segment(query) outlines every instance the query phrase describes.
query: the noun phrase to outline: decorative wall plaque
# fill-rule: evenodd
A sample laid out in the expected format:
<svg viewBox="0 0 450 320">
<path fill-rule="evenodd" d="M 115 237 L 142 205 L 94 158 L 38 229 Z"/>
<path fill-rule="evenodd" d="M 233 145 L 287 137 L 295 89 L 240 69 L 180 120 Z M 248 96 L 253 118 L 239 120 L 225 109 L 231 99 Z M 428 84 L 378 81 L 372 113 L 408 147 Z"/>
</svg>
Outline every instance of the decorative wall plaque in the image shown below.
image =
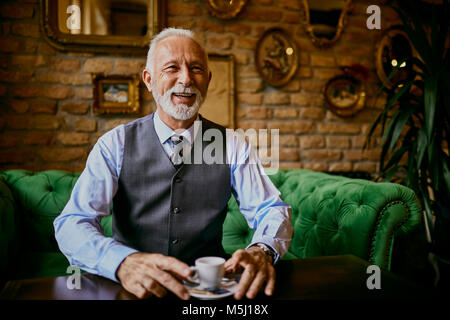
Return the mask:
<svg viewBox="0 0 450 320">
<path fill-rule="evenodd" d="M 231 19 L 235 17 L 243 8 L 247 1 L 248 0 L 206 0 L 208 8 L 212 15 L 217 17 L 221 19 Z"/>
<path fill-rule="evenodd" d="M 298 51 L 295 42 L 287 32 L 280 28 L 273 28 L 266 31 L 258 41 L 255 56 L 256 66 L 259 73 L 266 83 L 272 86 L 281 86 L 289 82 L 298 69 Z"/>
<path fill-rule="evenodd" d="M 334 77 L 328 81 L 325 87 L 324 94 L 327 107 L 334 113 L 342 117 L 352 117 L 364 107 L 366 95 L 364 83 L 356 74 L 358 74 L 364 78 L 366 75 L 366 69 L 360 65 L 353 67 L 343 67 L 344 74 Z"/>
</svg>

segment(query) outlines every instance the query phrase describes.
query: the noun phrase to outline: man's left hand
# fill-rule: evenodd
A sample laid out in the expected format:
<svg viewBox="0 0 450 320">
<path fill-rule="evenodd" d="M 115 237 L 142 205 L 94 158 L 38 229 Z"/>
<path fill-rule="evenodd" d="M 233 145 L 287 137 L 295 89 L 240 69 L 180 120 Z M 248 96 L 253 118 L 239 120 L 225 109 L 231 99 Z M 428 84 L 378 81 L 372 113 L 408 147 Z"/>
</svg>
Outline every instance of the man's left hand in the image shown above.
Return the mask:
<svg viewBox="0 0 450 320">
<path fill-rule="evenodd" d="M 235 299 L 241 299 L 244 295 L 248 298 L 251 299 L 255 298 L 257 294 L 266 282 L 264 293 L 269 296 L 273 294 L 275 284 L 276 274 L 270 257 L 264 253 L 262 249 L 256 246 L 252 246 L 245 250 L 237 250 L 225 264 L 225 271 L 227 272 L 235 273 L 243 269 L 243 272 L 238 285 L 238 288 L 234 296 Z"/>
</svg>

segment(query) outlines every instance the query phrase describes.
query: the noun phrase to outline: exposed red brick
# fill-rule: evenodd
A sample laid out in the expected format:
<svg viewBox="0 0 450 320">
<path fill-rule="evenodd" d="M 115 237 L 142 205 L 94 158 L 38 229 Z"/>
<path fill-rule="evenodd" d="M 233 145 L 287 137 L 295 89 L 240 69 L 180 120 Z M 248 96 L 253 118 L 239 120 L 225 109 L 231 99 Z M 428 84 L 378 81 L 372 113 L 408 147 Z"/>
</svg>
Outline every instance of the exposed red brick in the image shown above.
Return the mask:
<svg viewBox="0 0 450 320">
<path fill-rule="evenodd" d="M 122 74 L 140 74 L 144 69 L 146 64 L 146 60 L 124 60 L 120 59 L 122 60 L 116 60 L 115 63 L 115 72 Z"/>
<path fill-rule="evenodd" d="M 36 38 L 40 38 L 41 34 L 40 36 L 39 24 L 20 23 L 16 23 L 14 24 L 13 24 L 11 29 L 13 34 L 23 36 Z"/>
<path fill-rule="evenodd" d="M 285 133 L 289 134 L 291 133 L 298 134 L 311 133 L 314 128 L 314 124 L 310 121 L 292 120 L 290 121 L 272 121 L 268 124 L 268 128 L 271 129 L 278 129 L 280 130 L 280 134 L 285 134 Z"/>
<path fill-rule="evenodd" d="M 29 18 L 33 17 L 34 11 L 34 10 L 33 6 L 29 5 L 17 4 L 3 4 L 0 8 L 0 15 L 5 18 L 20 19 Z"/>
<path fill-rule="evenodd" d="M 3 52 L 18 52 L 20 48 L 20 42 L 12 38 L 1 36 L 0 37 L 0 51 Z"/>
<path fill-rule="evenodd" d="M 78 147 L 60 148 L 61 147 L 55 148 L 51 148 L 49 147 L 44 149 L 39 150 L 39 154 L 43 160 L 51 162 L 61 162 L 77 160 L 87 156 L 87 151 L 83 148 Z"/>
<path fill-rule="evenodd" d="M 263 95 L 262 94 L 248 93 L 242 93 L 238 94 L 238 101 L 243 103 L 246 104 L 257 106 L 262 104 Z"/>
<path fill-rule="evenodd" d="M 341 156 L 341 152 L 338 150 L 315 149 L 313 149 L 315 150 L 310 149 L 312 150 L 305 150 L 301 152 L 302 159 L 317 160 L 325 160 L 329 161 L 336 160 L 340 160 Z"/>
<path fill-rule="evenodd" d="M 325 145 L 325 138 L 322 136 L 301 136 L 300 139 L 300 145 L 301 149 L 323 148 Z"/>
<path fill-rule="evenodd" d="M 52 101 L 42 101 L 36 100 L 38 101 L 34 101 L 30 102 L 30 111 L 35 114 L 38 113 L 56 114 L 57 110 L 57 106 L 56 102 Z"/>
<path fill-rule="evenodd" d="M 55 130 L 60 129 L 63 123 L 64 123 L 64 119 L 62 117 L 42 115 L 42 116 L 38 115 L 37 116 L 33 116 L 30 120 L 30 126 L 35 129 L 44 130 Z"/>
<path fill-rule="evenodd" d="M 77 72 L 80 70 L 81 66 L 81 61 L 77 59 L 57 58 L 53 58 L 50 60 L 50 64 L 53 69 L 58 71 L 71 72 Z"/>
<path fill-rule="evenodd" d="M 67 101 L 60 104 L 60 106 L 61 110 L 67 112 L 71 114 L 85 114 L 89 111 L 90 105 L 88 102 L 80 101 Z"/>
<path fill-rule="evenodd" d="M 34 157 L 34 152 L 33 152 L 29 150 L 5 149 L 7 150 L 0 150 L 0 164 L 15 163 L 24 163 Z"/>
<path fill-rule="evenodd" d="M 184 3 L 176 2 L 178 3 L 170 4 L 168 7 L 168 15 L 171 16 L 199 16 L 202 12 L 200 8 L 197 4 L 191 3 Z"/>
<path fill-rule="evenodd" d="M 85 145 L 89 143 L 89 134 L 87 133 L 67 132 L 62 132 L 57 135 L 57 140 L 63 144 L 64 145 L 74 146 L 81 145 Z"/>
<path fill-rule="evenodd" d="M 247 110 L 247 116 L 248 118 L 259 119 L 266 119 L 271 117 L 271 113 L 270 109 L 263 107 L 248 107 Z"/>
<path fill-rule="evenodd" d="M 94 132 L 97 128 L 97 124 L 96 120 L 92 119 L 88 119 L 82 118 L 76 121 L 76 130 L 82 132 Z"/>
<path fill-rule="evenodd" d="M 112 59 L 104 58 L 93 58 L 86 60 L 83 67 L 83 71 L 87 73 L 106 73 L 112 71 L 113 69 L 114 64 Z"/>
<path fill-rule="evenodd" d="M 273 114 L 274 118 L 288 119 L 289 118 L 298 118 L 299 112 L 296 108 L 275 108 Z"/>
</svg>

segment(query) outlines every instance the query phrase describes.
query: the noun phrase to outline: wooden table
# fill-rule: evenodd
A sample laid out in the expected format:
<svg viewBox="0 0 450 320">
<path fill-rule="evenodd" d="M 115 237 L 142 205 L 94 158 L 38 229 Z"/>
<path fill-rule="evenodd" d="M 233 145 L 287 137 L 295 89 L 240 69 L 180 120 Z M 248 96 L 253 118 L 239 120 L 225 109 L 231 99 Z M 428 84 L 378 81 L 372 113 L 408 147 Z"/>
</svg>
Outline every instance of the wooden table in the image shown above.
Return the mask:
<svg viewBox="0 0 450 320">
<path fill-rule="evenodd" d="M 381 271 L 381 289 L 368 290 L 366 282 L 370 274 L 366 272 L 369 265 L 366 261 L 350 255 L 344 255 L 281 261 L 276 265 L 277 275 L 277 283 L 275 292 L 273 297 L 267 298 L 262 293 L 256 298 L 262 300 L 301 300 L 362 300 L 385 299 L 432 299 L 432 294 L 426 290 L 389 272 Z M 124 290 L 121 285 L 102 277 L 86 273 L 81 277 L 81 289 L 68 290 L 67 285 L 68 276 L 40 279 L 14 280 L 7 282 L 0 295 L 0 299 L 5 300 L 119 300 L 136 299 L 133 295 Z"/>
</svg>

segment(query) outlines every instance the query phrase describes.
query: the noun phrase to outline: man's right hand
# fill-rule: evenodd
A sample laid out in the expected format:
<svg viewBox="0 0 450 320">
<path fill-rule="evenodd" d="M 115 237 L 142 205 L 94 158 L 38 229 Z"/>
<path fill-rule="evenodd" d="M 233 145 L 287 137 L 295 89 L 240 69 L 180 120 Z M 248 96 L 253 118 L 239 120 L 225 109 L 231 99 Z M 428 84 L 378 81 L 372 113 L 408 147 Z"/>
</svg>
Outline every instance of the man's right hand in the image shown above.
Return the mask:
<svg viewBox="0 0 450 320">
<path fill-rule="evenodd" d="M 175 258 L 157 254 L 143 253 L 137 252 L 126 257 L 119 266 L 116 273 L 118 278 L 125 289 L 141 299 L 154 295 L 158 297 L 162 297 L 167 293 L 166 289 L 171 291 L 180 298 L 186 300 L 190 298 L 188 291 L 182 284 L 180 279 L 185 279 L 190 275 L 191 271 L 188 265 Z"/>
</svg>

